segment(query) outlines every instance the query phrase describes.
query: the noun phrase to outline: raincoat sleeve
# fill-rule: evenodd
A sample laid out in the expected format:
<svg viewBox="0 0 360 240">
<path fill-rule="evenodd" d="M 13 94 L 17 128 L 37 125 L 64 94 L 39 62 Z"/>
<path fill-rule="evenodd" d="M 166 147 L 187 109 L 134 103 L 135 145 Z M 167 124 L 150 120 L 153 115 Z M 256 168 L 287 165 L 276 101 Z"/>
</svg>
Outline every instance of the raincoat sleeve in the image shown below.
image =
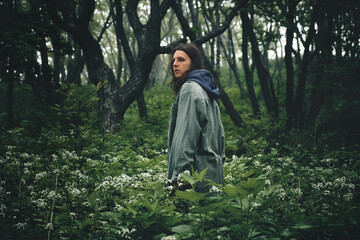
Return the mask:
<svg viewBox="0 0 360 240">
<path fill-rule="evenodd" d="M 205 112 L 206 106 L 206 100 L 198 97 L 194 92 L 187 92 L 185 88 L 179 98 L 176 121 L 173 137 L 170 139 L 172 140 L 171 147 L 168 154 L 169 168 L 169 178 L 173 181 L 178 181 L 177 176 L 186 170 L 191 170 L 191 166 L 194 162 L 196 149 L 201 133 L 203 127 L 207 120 Z"/>
</svg>

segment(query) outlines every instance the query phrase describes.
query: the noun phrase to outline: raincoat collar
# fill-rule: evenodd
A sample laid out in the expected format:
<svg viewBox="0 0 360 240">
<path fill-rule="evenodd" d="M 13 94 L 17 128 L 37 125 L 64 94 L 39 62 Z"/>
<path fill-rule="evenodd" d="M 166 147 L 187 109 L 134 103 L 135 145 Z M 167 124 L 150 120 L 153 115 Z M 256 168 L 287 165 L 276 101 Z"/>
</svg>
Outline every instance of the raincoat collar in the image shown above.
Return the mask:
<svg viewBox="0 0 360 240">
<path fill-rule="evenodd" d="M 202 69 L 197 69 L 199 70 L 194 70 L 189 73 L 187 78 L 185 82 L 192 81 L 197 83 L 208 93 L 209 97 L 214 98 L 212 99 L 217 100 L 218 99 L 220 94 L 219 91 L 218 87 L 216 86 L 212 80 L 212 77 L 210 72 L 206 70 Z"/>
</svg>

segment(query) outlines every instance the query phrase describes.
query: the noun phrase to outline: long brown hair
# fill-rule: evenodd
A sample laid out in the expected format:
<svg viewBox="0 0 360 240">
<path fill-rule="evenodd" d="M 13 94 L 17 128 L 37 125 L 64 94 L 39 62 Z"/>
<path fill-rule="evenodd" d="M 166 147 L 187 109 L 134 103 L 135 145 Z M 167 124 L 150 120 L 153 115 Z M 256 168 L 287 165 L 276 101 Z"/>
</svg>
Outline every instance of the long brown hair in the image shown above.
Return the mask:
<svg viewBox="0 0 360 240">
<path fill-rule="evenodd" d="M 191 43 L 186 43 L 188 44 L 181 44 L 174 48 L 171 55 L 170 62 L 170 72 L 172 79 L 170 83 L 171 87 L 176 95 L 186 80 L 188 73 L 194 70 L 199 69 L 203 69 L 203 62 L 201 54 L 199 50 L 195 44 Z M 174 53 L 179 50 L 184 51 L 189 57 L 191 60 L 191 66 L 189 71 L 180 78 L 176 78 L 174 73 L 173 64 L 174 63 L 173 59 Z"/>
</svg>

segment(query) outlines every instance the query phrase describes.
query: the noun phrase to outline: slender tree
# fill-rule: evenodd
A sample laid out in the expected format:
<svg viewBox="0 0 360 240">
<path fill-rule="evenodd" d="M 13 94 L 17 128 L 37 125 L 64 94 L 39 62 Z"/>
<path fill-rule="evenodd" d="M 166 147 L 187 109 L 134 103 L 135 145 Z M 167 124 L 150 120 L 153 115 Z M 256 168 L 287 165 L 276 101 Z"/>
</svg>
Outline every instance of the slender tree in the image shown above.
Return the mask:
<svg viewBox="0 0 360 240">
<path fill-rule="evenodd" d="M 312 10 L 310 14 L 311 18 L 309 24 L 309 28 L 307 36 L 305 41 L 303 41 L 303 46 L 304 50 L 302 58 L 300 64 L 300 71 L 294 105 L 294 117 L 298 127 L 301 128 L 304 126 L 305 116 L 304 102 L 305 94 L 306 80 L 308 73 L 307 69 L 317 51 L 311 52 L 310 46 L 313 41 L 315 34 L 315 25 L 316 19 L 318 15 L 319 5 L 319 1 L 312 6 Z M 300 33 L 298 33 L 298 39 L 301 39 Z M 302 56 L 298 56 L 299 60 Z"/>
<path fill-rule="evenodd" d="M 234 74 L 236 82 L 240 90 L 241 96 L 242 99 L 246 98 L 246 93 L 242 83 L 240 79 L 240 76 L 237 65 L 236 53 L 235 55 L 234 45 L 232 37 L 231 29 L 229 28 L 227 32 L 228 32 L 228 39 L 229 45 L 230 46 L 226 47 L 222 40 L 221 38 L 220 40 L 220 44 L 223 50 L 224 55 L 227 62 L 230 67 L 231 70 Z M 230 53 L 228 54 L 227 49 L 229 48 Z"/>
<path fill-rule="evenodd" d="M 248 35 L 247 31 L 242 30 L 242 42 L 241 46 L 242 52 L 242 62 L 245 78 L 245 80 L 248 91 L 249 96 L 253 111 L 253 115 L 256 116 L 260 115 L 260 110 L 256 95 L 254 88 L 253 79 L 253 75 L 249 66 L 248 49 Z"/>
<path fill-rule="evenodd" d="M 294 69 L 292 53 L 293 53 L 293 42 L 295 30 L 296 26 L 294 21 L 296 12 L 296 7 L 299 2 L 298 0 L 291 0 L 287 1 L 287 5 L 283 4 L 282 1 L 279 2 L 280 8 L 285 17 L 287 26 L 286 31 L 285 59 L 286 71 L 286 102 L 285 100 L 286 108 L 286 124 L 288 129 L 292 128 L 293 124 L 294 114 Z"/>
<path fill-rule="evenodd" d="M 262 93 L 264 100 L 268 113 L 272 115 L 273 117 L 278 118 L 278 114 L 279 112 L 277 99 L 275 93 L 273 83 L 270 74 L 268 70 L 265 66 L 262 59 L 255 33 L 253 27 L 249 18 L 247 7 L 240 10 L 240 14 L 243 26 L 243 31 L 247 31 L 252 48 L 253 60 L 255 64 L 260 84 Z"/>
</svg>

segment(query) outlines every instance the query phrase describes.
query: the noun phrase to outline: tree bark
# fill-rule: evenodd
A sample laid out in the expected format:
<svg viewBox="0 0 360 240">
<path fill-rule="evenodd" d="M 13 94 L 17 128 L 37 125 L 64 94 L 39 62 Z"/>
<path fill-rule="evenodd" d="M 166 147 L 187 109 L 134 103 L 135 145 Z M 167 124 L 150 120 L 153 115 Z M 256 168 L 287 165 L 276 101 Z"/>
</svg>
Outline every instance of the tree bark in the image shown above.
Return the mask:
<svg viewBox="0 0 360 240">
<path fill-rule="evenodd" d="M 325 3 L 319 6 L 319 16 L 317 19 L 318 31 L 318 35 L 315 42 L 317 51 L 318 59 L 318 67 L 316 75 L 316 79 L 314 83 L 312 92 L 311 97 L 311 101 L 305 126 L 308 128 L 316 119 L 322 107 L 324 107 L 325 111 L 331 116 L 334 112 L 331 101 L 331 93 L 328 86 L 330 83 L 323 81 L 328 78 L 326 68 L 332 65 L 332 45 L 335 39 L 333 36 L 334 25 L 331 12 L 334 7 Z"/>
<path fill-rule="evenodd" d="M 44 36 L 42 36 L 42 38 L 40 47 L 40 51 L 42 66 L 41 64 L 42 77 L 45 89 L 45 100 L 47 103 L 47 104 L 51 106 L 52 104 L 52 96 L 53 88 L 52 79 L 50 71 L 51 71 L 48 60 L 48 50 L 46 46 L 46 40 Z"/>
<path fill-rule="evenodd" d="M 8 62 L 9 63 L 8 78 L 7 97 L 7 115 L 8 125 L 8 129 L 12 129 L 13 128 L 15 124 L 14 123 L 14 76 L 14 63 L 12 63 L 11 58 L 10 56 Z"/>
<path fill-rule="evenodd" d="M 137 101 L 139 112 L 140 118 L 143 119 L 148 117 L 148 114 L 145 101 L 144 95 L 142 92 L 138 98 L 137 97 Z"/>
<path fill-rule="evenodd" d="M 285 12 L 286 21 L 288 25 L 286 29 L 286 36 L 285 55 L 286 77 L 286 104 L 285 102 L 286 108 L 286 123 L 287 129 L 291 129 L 293 125 L 294 113 L 294 69 L 292 55 L 293 47 L 292 47 L 295 29 L 294 18 L 295 17 L 296 5 L 295 0 L 289 0 L 288 3 L 289 4 L 287 13 Z"/>
<path fill-rule="evenodd" d="M 244 7 L 240 12 L 241 17 L 243 25 L 243 31 L 247 31 L 252 48 L 253 56 L 261 88 L 262 93 L 264 100 L 268 113 L 276 119 L 278 118 L 278 104 L 274 89 L 269 71 L 265 67 L 261 57 L 257 40 L 250 20 L 248 16 L 248 11 Z"/>
<path fill-rule="evenodd" d="M 114 27 L 116 36 L 116 40 L 117 52 L 118 52 L 117 57 L 117 66 L 116 73 L 117 71 L 116 79 L 116 83 L 119 85 L 121 85 L 121 78 L 123 65 L 122 50 L 121 39 L 120 41 L 119 35 L 120 35 L 118 23 L 119 25 L 121 22 L 118 18 L 119 16 L 112 10 L 111 12 L 112 18 L 114 21 Z M 110 0 L 110 6 L 111 8 L 115 7 L 115 5 L 112 0 Z"/>
<path fill-rule="evenodd" d="M 312 125 L 310 124 L 314 123 L 323 105 L 324 99 L 324 93 L 323 89 L 322 82 L 324 75 L 324 67 L 322 61 L 322 60 L 316 62 L 318 66 L 317 69 L 315 80 L 313 83 L 311 95 L 310 100 L 310 105 L 307 117 L 305 124 L 305 128 L 307 129 Z"/>
<path fill-rule="evenodd" d="M 245 80 L 247 87 L 249 96 L 253 111 L 253 115 L 257 117 L 260 113 L 260 110 L 258 102 L 256 96 L 253 84 L 253 75 L 250 70 L 249 66 L 248 51 L 248 36 L 247 31 L 242 31 L 242 62 L 245 76 Z"/>
<path fill-rule="evenodd" d="M 303 57 L 301 62 L 300 69 L 299 81 L 296 93 L 294 105 L 294 117 L 298 127 L 301 128 L 304 126 L 305 118 L 304 100 L 305 96 L 305 92 L 307 73 L 307 69 L 311 61 L 313 56 L 310 51 L 310 45 L 313 40 L 315 33 L 315 23 L 319 6 L 317 3 L 313 8 L 313 11 L 307 37 L 303 47 L 304 49 Z"/>
<path fill-rule="evenodd" d="M 246 98 L 246 93 L 242 83 L 240 79 L 240 76 L 237 67 L 237 63 L 232 36 L 231 30 L 229 27 L 228 31 L 229 51 L 231 55 L 230 57 L 229 55 L 226 50 L 227 50 L 222 41 L 222 39 L 220 43 L 223 50 L 224 54 L 230 68 L 234 74 L 236 82 L 240 90 L 241 96 L 242 99 Z"/>
</svg>

